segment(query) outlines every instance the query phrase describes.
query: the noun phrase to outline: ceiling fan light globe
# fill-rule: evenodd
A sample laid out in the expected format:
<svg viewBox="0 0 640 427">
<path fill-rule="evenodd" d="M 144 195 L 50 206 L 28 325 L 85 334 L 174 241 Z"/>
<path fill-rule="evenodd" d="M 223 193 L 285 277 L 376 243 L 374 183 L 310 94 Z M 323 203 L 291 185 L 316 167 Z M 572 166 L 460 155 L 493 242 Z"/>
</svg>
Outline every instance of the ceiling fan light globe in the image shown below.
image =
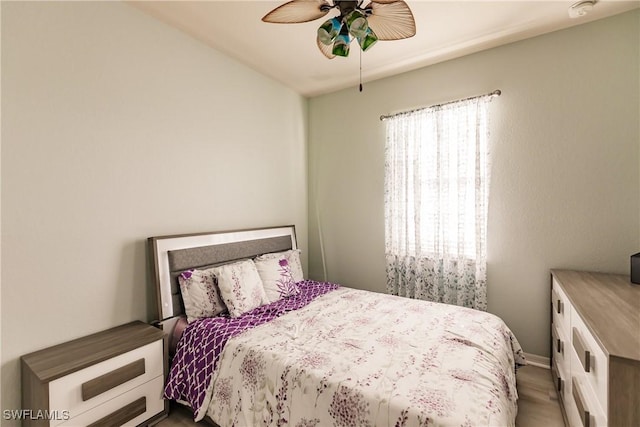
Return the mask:
<svg viewBox="0 0 640 427">
<path fill-rule="evenodd" d="M 349 53 L 349 48 L 350 40 L 348 35 L 340 34 L 336 38 L 333 45 L 332 53 L 337 56 L 347 57 Z"/>
<path fill-rule="evenodd" d="M 368 29 L 368 24 L 365 18 L 356 18 L 351 24 L 349 28 L 351 34 L 355 37 L 363 37 L 365 36 Z"/>
<path fill-rule="evenodd" d="M 346 16 L 345 21 L 350 33 L 355 37 L 364 37 L 369 26 L 365 15 L 358 10 L 354 10 Z"/>
<path fill-rule="evenodd" d="M 366 52 L 369 49 L 378 41 L 378 38 L 374 32 L 369 28 L 368 28 L 364 36 L 362 37 L 358 37 L 357 40 L 362 50 Z"/>
<path fill-rule="evenodd" d="M 328 45 L 332 44 L 339 33 L 341 26 L 341 22 L 337 18 L 333 18 L 326 21 L 319 27 L 317 32 L 318 38 L 323 44 Z"/>
</svg>

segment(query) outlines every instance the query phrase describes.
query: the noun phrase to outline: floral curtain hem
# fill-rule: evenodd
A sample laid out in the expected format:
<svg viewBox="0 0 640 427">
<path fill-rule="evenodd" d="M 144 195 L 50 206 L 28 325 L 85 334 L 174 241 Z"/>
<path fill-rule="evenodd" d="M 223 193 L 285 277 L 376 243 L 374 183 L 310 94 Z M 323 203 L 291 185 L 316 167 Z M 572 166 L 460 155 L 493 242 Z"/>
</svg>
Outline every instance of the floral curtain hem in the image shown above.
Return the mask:
<svg viewBox="0 0 640 427">
<path fill-rule="evenodd" d="M 478 263 L 474 260 L 462 257 L 458 258 L 445 258 L 425 256 L 420 257 L 386 254 L 387 292 L 393 295 L 457 305 L 485 311 L 487 307 L 486 296 L 486 269 L 483 263 Z"/>
</svg>

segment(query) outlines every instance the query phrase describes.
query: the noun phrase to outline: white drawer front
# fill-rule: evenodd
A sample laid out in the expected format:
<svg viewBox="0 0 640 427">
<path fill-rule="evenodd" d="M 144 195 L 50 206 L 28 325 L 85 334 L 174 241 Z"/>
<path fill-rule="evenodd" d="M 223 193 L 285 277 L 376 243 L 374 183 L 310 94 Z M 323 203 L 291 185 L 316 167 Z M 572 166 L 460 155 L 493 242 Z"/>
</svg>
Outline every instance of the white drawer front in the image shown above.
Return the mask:
<svg viewBox="0 0 640 427">
<path fill-rule="evenodd" d="M 164 410 L 164 402 L 162 395 L 164 381 L 162 375 L 150 381 L 124 393 L 90 410 L 68 420 L 59 426 L 64 427 L 83 427 L 109 416 L 127 405 L 143 397 L 145 398 L 145 412 L 122 424 L 128 426 L 135 426 L 150 418 Z"/>
<path fill-rule="evenodd" d="M 564 401 L 563 401 L 565 410 L 570 427 L 580 427 L 580 421 L 578 418 L 578 412 L 573 397 L 572 383 L 572 379 L 571 374 L 567 373 L 563 396 Z"/>
<path fill-rule="evenodd" d="M 568 366 L 564 365 L 559 365 L 556 359 L 553 359 L 552 366 L 551 365 L 552 376 L 554 383 L 554 387 L 558 395 L 566 405 L 569 393 L 571 392 L 569 388 L 570 384 L 570 377 L 569 373 Z"/>
<path fill-rule="evenodd" d="M 572 372 L 579 372 L 584 375 L 585 381 L 593 391 L 600 405 L 606 414 L 608 407 L 608 359 L 603 351 L 588 330 L 583 321 L 577 313 L 572 312 L 572 347 L 576 357 L 576 365 L 572 365 Z M 578 353 L 577 349 L 581 349 L 580 344 L 575 340 L 579 336 L 585 350 Z M 587 373 L 585 366 L 587 358 L 584 351 L 588 352 L 588 357 L 589 369 Z"/>
<path fill-rule="evenodd" d="M 570 322 L 571 318 L 570 314 L 571 308 L 568 298 L 557 282 L 555 278 L 553 278 L 551 296 L 552 300 L 553 322 L 555 324 L 567 334 L 569 332 L 571 324 Z"/>
<path fill-rule="evenodd" d="M 578 404 L 577 405 L 572 395 L 570 405 L 565 405 L 565 409 L 569 423 L 569 427 L 607 427 L 606 419 L 601 414 L 597 413 L 589 412 L 580 416 Z M 584 422 L 589 423 L 584 425 Z"/>
<path fill-rule="evenodd" d="M 571 383 L 571 396 L 572 404 L 566 407 L 567 413 L 571 426 L 580 427 L 585 426 L 583 419 L 588 419 L 588 427 L 605 427 L 607 423 L 606 415 L 585 375 L 584 371 L 573 369 L 571 378 L 566 381 Z M 571 351 L 571 365 L 580 364 L 576 353 Z M 585 410 L 589 415 L 585 415 Z M 580 400 L 576 397 L 579 396 Z"/>
<path fill-rule="evenodd" d="M 146 383 L 155 378 L 163 375 L 163 341 L 159 340 L 144 346 L 73 373 L 53 381 L 49 384 L 50 409 L 55 410 L 68 410 L 72 420 L 81 414 L 122 394 L 127 391 Z M 86 390 L 83 400 L 83 384 L 89 383 L 102 375 L 109 374 L 118 369 L 132 365 L 139 366 L 143 364 L 143 372 L 121 384 L 97 394 L 93 393 L 87 395 Z M 53 427 L 61 422 L 59 421 L 50 423 Z"/>
<path fill-rule="evenodd" d="M 570 341 L 568 341 L 564 331 L 556 325 L 552 325 L 551 331 L 552 335 L 552 346 L 553 358 L 556 363 L 560 366 L 567 372 L 569 372 L 569 353 L 567 353 L 571 351 L 571 345 Z"/>
</svg>

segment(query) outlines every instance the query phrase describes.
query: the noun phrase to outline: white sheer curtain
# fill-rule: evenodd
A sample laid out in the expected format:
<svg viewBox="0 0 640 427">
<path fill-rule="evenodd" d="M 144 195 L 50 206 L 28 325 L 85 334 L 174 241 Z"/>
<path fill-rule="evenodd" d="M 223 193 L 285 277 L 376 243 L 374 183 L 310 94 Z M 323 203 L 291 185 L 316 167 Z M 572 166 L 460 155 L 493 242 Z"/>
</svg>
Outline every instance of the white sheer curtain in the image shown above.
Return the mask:
<svg viewBox="0 0 640 427">
<path fill-rule="evenodd" d="M 486 236 L 489 181 L 487 108 L 491 96 L 485 96 L 393 116 L 386 121 L 385 198 L 385 239 L 387 290 L 391 294 L 459 305 L 486 311 Z"/>
</svg>

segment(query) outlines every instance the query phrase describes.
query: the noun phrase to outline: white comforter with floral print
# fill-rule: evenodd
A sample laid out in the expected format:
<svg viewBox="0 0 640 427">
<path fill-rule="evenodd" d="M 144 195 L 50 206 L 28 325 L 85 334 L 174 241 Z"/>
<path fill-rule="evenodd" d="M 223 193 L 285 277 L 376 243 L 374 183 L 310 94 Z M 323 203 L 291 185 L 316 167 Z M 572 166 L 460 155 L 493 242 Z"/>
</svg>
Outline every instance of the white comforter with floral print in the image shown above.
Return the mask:
<svg viewBox="0 0 640 427">
<path fill-rule="evenodd" d="M 515 367 L 525 363 L 519 343 L 502 320 L 491 314 L 464 308 L 344 288 L 340 288 L 317 299 L 307 306 L 243 333 L 229 340 L 222 354 L 212 382 L 212 398 L 207 413 L 219 426 L 293 426 L 300 427 L 323 426 L 514 426 L 517 407 Z"/>
</svg>

